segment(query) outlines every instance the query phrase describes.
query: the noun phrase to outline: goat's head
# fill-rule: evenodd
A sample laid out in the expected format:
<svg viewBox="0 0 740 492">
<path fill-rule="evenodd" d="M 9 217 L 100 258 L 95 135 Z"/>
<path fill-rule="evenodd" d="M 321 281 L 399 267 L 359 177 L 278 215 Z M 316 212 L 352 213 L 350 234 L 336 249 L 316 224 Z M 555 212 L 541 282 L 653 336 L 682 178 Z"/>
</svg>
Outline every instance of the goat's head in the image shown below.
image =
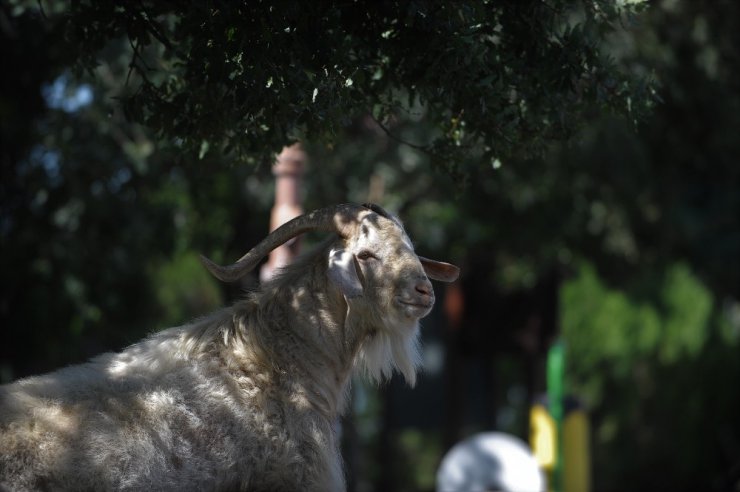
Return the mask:
<svg viewBox="0 0 740 492">
<path fill-rule="evenodd" d="M 399 220 L 377 205 L 369 204 L 361 205 L 345 204 L 318 210 L 298 217 L 278 228 L 233 265 L 220 266 L 203 257 L 203 262 L 212 274 L 223 281 L 237 280 L 253 269 L 259 261 L 273 249 L 302 233 L 312 230 L 334 231 L 340 236 L 331 244 L 327 260 L 327 273 L 330 281 L 345 297 L 349 306 L 360 311 L 359 315 L 369 318 L 382 318 L 373 328 L 387 333 L 378 333 L 386 340 L 384 349 L 379 341 L 374 348 L 363 347 L 363 357 L 371 375 L 378 379 L 392 370 L 388 362 L 391 358 L 412 384 L 415 378 L 415 362 L 402 363 L 399 351 L 414 352 L 413 346 L 399 349 L 399 345 L 415 343 L 417 321 L 430 312 L 434 303 L 434 293 L 429 279 L 451 282 L 457 278 L 460 269 L 450 264 L 434 261 L 417 255 Z M 384 355 L 369 355 L 368 350 L 383 351 Z M 406 359 L 414 359 L 408 352 Z"/>
<path fill-rule="evenodd" d="M 352 233 L 336 242 L 330 251 L 328 273 L 329 277 L 348 299 L 361 298 L 374 310 L 391 318 L 390 323 L 394 327 L 415 325 L 416 321 L 429 313 L 434 303 L 435 297 L 429 278 L 451 282 L 457 278 L 458 269 L 452 265 L 416 256 L 411 242 L 398 219 L 376 205 L 366 204 L 357 212 Z"/>
<path fill-rule="evenodd" d="M 313 211 L 295 218 L 277 229 L 235 263 L 227 266 L 221 266 L 202 256 L 202 260 L 207 269 L 217 278 L 226 282 L 232 282 L 240 279 L 252 270 L 271 250 L 301 234 L 313 230 L 336 232 L 344 240 L 345 248 L 336 251 L 330 262 L 332 264 L 343 261 L 348 262 L 353 258 L 359 261 L 371 259 L 371 254 L 380 260 L 379 253 L 391 262 L 394 255 L 406 258 L 408 263 L 417 264 L 416 273 L 420 274 L 418 265 L 429 278 L 446 282 L 453 282 L 460 272 L 456 266 L 415 255 L 412 245 L 399 220 L 375 204 L 344 204 Z M 348 278 L 338 278 L 334 279 L 340 284 L 345 295 L 350 298 L 362 295 L 362 288 L 354 282 L 344 283 Z"/>
</svg>

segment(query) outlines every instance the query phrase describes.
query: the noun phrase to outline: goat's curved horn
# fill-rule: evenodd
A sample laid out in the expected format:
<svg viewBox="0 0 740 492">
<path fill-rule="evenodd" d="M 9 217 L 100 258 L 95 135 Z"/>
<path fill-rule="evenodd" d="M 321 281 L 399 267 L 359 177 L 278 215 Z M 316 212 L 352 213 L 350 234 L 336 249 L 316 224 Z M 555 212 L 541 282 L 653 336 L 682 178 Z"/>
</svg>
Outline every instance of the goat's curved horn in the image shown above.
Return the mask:
<svg viewBox="0 0 740 492">
<path fill-rule="evenodd" d="M 217 264 L 201 254 L 201 261 L 211 274 L 222 281 L 231 282 L 238 280 L 251 271 L 257 263 L 274 249 L 300 234 L 310 231 L 317 230 L 336 233 L 343 237 L 349 236 L 353 231 L 354 226 L 357 222 L 359 212 L 368 209 L 362 206 L 353 204 L 342 204 L 316 210 L 312 212 L 297 217 L 279 227 L 233 264 L 224 266 Z"/>
</svg>

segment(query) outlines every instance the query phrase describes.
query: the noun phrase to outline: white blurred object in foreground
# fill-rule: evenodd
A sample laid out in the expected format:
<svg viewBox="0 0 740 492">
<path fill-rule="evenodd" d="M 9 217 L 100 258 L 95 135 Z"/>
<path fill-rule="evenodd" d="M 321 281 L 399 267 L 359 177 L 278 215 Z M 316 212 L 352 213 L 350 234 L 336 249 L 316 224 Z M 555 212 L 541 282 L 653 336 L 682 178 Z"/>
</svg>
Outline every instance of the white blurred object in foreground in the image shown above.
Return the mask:
<svg viewBox="0 0 740 492">
<path fill-rule="evenodd" d="M 488 432 L 475 435 L 455 445 L 444 457 L 437 474 L 437 492 L 481 492 L 485 491 L 526 492 L 542 492 L 546 490 L 546 484 L 542 473 L 528 446 L 521 440 L 508 434 L 497 432 Z"/>
</svg>

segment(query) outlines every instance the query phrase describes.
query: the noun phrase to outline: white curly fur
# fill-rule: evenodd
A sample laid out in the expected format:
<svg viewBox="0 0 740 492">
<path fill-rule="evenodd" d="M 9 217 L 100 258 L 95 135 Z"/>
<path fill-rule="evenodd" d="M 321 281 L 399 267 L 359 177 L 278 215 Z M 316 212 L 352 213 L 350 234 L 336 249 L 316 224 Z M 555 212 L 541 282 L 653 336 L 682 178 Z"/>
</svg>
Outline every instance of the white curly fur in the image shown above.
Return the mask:
<svg viewBox="0 0 740 492">
<path fill-rule="evenodd" d="M 347 383 L 354 366 L 378 382 L 398 370 L 412 386 L 419 363 L 418 318 L 429 312 L 410 311 L 396 301 L 422 279 L 429 283 L 399 223 L 375 218 L 374 227 L 376 253 L 384 264 L 358 266 L 366 292 L 358 298 L 346 298 L 341 290 L 328 279 L 326 258 L 333 245 L 357 249 L 360 239 L 330 241 L 281 272 L 275 279 L 233 306 L 184 326 L 162 331 L 118 353 L 105 353 L 89 362 L 0 387 L 0 490 L 314 490 L 327 491 L 344 489 L 343 471 L 333 424 L 343 409 Z"/>
</svg>

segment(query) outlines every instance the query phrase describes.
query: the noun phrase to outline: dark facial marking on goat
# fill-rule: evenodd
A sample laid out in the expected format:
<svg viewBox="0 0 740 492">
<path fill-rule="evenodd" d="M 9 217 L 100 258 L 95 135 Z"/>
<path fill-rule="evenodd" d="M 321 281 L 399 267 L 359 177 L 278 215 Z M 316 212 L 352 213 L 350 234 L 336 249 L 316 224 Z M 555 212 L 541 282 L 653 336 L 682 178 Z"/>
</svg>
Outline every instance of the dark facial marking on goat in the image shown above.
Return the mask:
<svg viewBox="0 0 740 492">
<path fill-rule="evenodd" d="M 358 278 L 363 287 L 367 287 L 367 283 L 365 277 L 357 259 L 353 257 L 352 261 Z"/>
<path fill-rule="evenodd" d="M 371 210 L 377 214 L 386 218 L 391 218 L 390 214 L 384 209 L 378 205 L 373 203 L 364 203 L 362 206 Z"/>
<path fill-rule="evenodd" d="M 379 219 L 381 216 L 375 213 L 373 213 L 365 216 L 365 220 L 368 220 L 374 227 L 379 228 L 381 227 L 379 223 Z"/>
</svg>

